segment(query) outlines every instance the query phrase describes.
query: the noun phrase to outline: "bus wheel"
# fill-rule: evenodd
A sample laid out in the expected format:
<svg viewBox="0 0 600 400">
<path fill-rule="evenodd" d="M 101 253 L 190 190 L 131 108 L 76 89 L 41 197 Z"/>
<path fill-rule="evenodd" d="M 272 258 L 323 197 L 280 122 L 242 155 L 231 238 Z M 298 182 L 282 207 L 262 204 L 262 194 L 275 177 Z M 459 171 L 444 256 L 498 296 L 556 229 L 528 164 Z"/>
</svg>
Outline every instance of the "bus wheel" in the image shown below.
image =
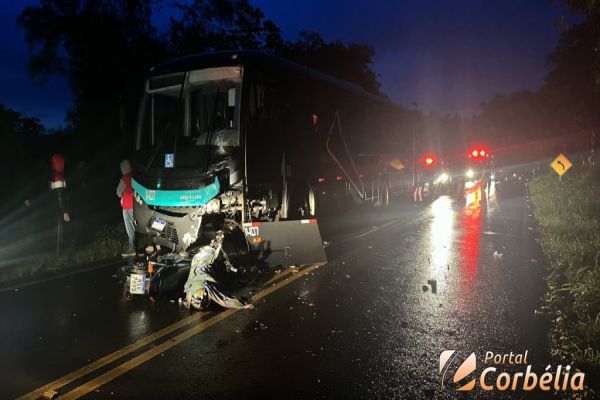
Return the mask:
<svg viewBox="0 0 600 400">
<path fill-rule="evenodd" d="M 305 218 L 309 211 L 308 200 L 308 195 L 307 190 L 299 185 L 291 184 L 287 181 L 282 192 L 282 199 L 280 213 L 281 219 L 294 220 Z"/>
</svg>

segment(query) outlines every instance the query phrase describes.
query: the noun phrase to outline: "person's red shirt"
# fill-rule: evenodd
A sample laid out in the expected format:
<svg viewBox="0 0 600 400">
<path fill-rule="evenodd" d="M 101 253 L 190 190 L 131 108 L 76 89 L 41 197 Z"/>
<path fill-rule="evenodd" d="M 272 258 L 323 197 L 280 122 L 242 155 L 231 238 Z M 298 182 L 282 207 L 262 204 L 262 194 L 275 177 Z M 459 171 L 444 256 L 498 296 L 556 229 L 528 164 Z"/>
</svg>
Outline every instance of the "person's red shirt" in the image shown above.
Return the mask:
<svg viewBox="0 0 600 400">
<path fill-rule="evenodd" d="M 121 205 L 123 209 L 128 210 L 133 209 L 133 191 L 131 183 L 131 174 L 129 173 L 124 175 L 123 175 L 121 179 L 125 185 L 125 189 L 121 198 Z"/>
</svg>

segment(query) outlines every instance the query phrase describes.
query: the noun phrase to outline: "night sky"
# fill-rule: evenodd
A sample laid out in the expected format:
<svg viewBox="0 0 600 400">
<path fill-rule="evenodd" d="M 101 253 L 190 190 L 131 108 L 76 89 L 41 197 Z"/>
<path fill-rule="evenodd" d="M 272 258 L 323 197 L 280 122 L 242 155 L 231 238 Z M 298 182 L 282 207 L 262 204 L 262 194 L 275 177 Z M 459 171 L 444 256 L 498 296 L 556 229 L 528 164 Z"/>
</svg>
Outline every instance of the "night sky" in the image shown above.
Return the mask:
<svg viewBox="0 0 600 400">
<path fill-rule="evenodd" d="M 293 1 L 271 0 L 251 0 L 259 8 L 282 29 L 286 38 L 293 39 L 302 28 L 319 32 L 328 40 L 340 39 L 347 42 L 369 43 L 376 49 L 375 70 L 380 75 L 383 91 L 398 103 L 410 106 L 415 102 L 421 110 L 467 114 L 476 112 L 480 103 L 500 93 L 506 94 L 522 89 L 535 89 L 540 86 L 547 71 L 546 57 L 556 45 L 559 33 L 554 24 L 565 14 L 561 6 L 548 0 L 513 0 L 491 1 L 456 0 L 451 1 L 433 0 L 388 1 L 358 0 L 313 0 Z M 36 86 L 25 72 L 28 53 L 22 31 L 16 27 L 16 18 L 23 7 L 36 1 L 1 0 L 0 17 L 0 103 L 40 119 L 51 129 L 63 124 L 65 112 L 70 106 L 71 98 L 67 84 L 62 79 L 53 79 L 44 86 Z M 165 16 L 156 16 L 157 24 L 164 27 Z"/>
</svg>

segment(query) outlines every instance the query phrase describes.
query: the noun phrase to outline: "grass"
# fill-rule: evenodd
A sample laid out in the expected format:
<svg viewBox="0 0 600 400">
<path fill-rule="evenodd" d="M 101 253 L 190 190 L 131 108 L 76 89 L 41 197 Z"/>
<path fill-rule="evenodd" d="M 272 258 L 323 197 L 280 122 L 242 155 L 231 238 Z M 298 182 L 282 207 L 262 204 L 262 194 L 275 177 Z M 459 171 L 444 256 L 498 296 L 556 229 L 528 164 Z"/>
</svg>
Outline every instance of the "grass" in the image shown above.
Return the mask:
<svg viewBox="0 0 600 400">
<path fill-rule="evenodd" d="M 534 208 L 534 213 L 540 227 L 540 243 L 549 264 L 547 280 L 549 290 L 546 296 L 546 301 L 552 317 L 552 355 L 575 365 L 586 373 L 586 381 L 597 389 L 600 385 L 600 168 L 574 166 L 560 181 L 554 173 L 534 179 L 529 186 Z"/>
<path fill-rule="evenodd" d="M 109 225 L 102 226 L 95 235 L 92 241 L 85 245 L 77 248 L 73 247 L 67 248 L 63 254 L 59 256 L 52 254 L 35 255 L 27 257 L 14 265 L 4 267 L 0 269 L 0 281 L 4 286 L 12 282 L 22 281 L 42 275 L 53 274 L 63 272 L 101 261 L 113 258 L 122 252 L 124 245 L 127 241 L 127 237 L 122 223 Z"/>
</svg>

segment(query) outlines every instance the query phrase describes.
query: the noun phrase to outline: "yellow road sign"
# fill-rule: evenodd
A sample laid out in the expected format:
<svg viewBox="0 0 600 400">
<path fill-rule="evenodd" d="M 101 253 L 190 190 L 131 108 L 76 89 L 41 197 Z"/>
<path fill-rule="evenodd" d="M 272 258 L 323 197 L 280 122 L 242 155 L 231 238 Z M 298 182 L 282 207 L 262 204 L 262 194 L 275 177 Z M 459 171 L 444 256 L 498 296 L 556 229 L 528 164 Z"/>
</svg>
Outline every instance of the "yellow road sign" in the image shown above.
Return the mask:
<svg viewBox="0 0 600 400">
<path fill-rule="evenodd" d="M 392 159 L 389 163 L 394 169 L 399 170 L 405 168 L 405 166 L 402 162 L 402 161 L 396 158 Z"/>
<path fill-rule="evenodd" d="M 551 168 L 560 176 L 561 176 L 569 170 L 572 166 L 572 164 L 565 155 L 561 153 L 554 159 L 550 165 Z"/>
</svg>

